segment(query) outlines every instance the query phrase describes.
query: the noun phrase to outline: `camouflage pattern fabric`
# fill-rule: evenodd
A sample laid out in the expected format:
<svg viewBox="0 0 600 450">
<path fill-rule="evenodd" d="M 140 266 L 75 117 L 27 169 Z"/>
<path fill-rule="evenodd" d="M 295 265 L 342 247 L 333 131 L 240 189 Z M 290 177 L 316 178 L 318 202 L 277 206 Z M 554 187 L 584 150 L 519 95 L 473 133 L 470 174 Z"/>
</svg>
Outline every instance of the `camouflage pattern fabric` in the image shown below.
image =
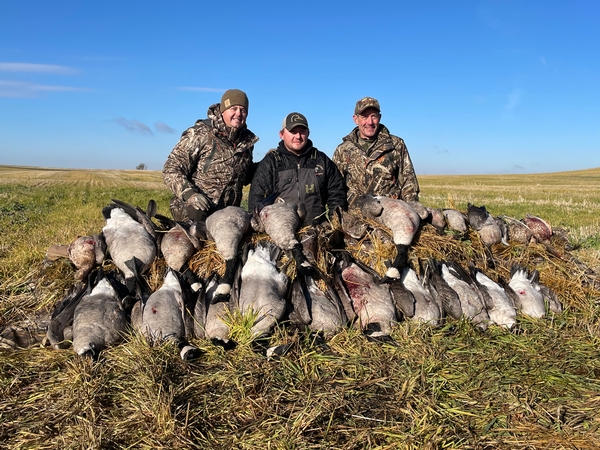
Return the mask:
<svg viewBox="0 0 600 450">
<path fill-rule="evenodd" d="M 216 209 L 220 209 L 226 206 L 240 206 L 243 186 L 251 181 L 253 147 L 258 139 L 245 125 L 240 129 L 236 130 L 226 127 L 219 110 L 220 104 L 216 103 L 208 108 L 208 120 L 199 120 L 184 132 L 164 164 L 163 175 L 165 184 L 174 194 L 171 203 L 171 212 L 175 220 L 183 221 L 188 219 L 184 201 L 195 192 L 201 192 L 211 199 Z"/>
<path fill-rule="evenodd" d="M 368 108 L 374 108 L 380 112 L 381 108 L 379 102 L 375 98 L 369 97 L 364 97 L 356 103 L 354 114 L 356 115 L 361 113 Z"/>
<path fill-rule="evenodd" d="M 343 142 L 337 147 L 332 158 L 338 167 L 344 178 L 348 189 L 348 202 L 351 207 L 355 198 L 363 194 L 382 195 L 401 199 L 405 201 L 418 201 L 419 195 L 419 186 L 408 151 L 403 139 L 392 135 L 384 125 L 380 124 L 376 140 L 366 152 L 360 147 L 358 130 L 358 126 L 348 135 L 343 138 Z"/>
</svg>

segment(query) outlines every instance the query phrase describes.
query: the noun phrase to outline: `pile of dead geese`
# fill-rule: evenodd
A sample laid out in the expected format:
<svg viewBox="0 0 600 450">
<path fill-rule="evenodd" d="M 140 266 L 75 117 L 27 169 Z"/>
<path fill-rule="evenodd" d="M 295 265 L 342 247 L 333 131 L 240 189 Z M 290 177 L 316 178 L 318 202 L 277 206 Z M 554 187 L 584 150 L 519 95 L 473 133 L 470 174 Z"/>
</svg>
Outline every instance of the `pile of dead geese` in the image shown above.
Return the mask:
<svg viewBox="0 0 600 450">
<path fill-rule="evenodd" d="M 303 229 L 304 206 L 278 200 L 251 213 L 239 207 L 227 207 L 210 214 L 204 223 L 179 223 L 156 213 L 156 204 L 151 200 L 146 211 L 115 199 L 102 210 L 106 224 L 98 235 L 78 237 L 70 245 L 50 249 L 68 258 L 76 268 L 75 279 L 80 280 L 54 310 L 46 338 L 54 349 L 72 347 L 77 354 L 96 358 L 104 348 L 121 343 L 130 327 L 142 333 L 151 345 L 173 340 L 185 360 L 197 357 L 200 351 L 190 343 L 190 339 L 208 339 L 227 348 L 233 346 L 227 318 L 235 311 L 253 318 L 251 331 L 258 341 L 271 335 L 276 324 L 284 324 L 329 339 L 348 325 L 361 329 L 368 339 L 388 341 L 396 323 L 408 319 L 435 327 L 450 319 L 467 320 L 482 331 L 493 325 L 511 330 L 520 314 L 538 319 L 563 310 L 556 293 L 539 282 L 539 272 L 515 264 L 504 281 L 488 268 L 493 267 L 492 247 L 511 241 L 526 244 L 533 241 L 550 245 L 551 225 L 533 215 L 520 220 L 494 217 L 483 207 L 469 205 L 466 213 L 451 209 L 441 210 L 386 197 L 362 196 L 349 211 L 335 211 L 331 220 Z M 416 236 L 426 232 L 456 242 L 469 238 L 469 233 L 476 233 L 482 244 L 483 265 L 465 265 L 463 261 L 415 257 L 413 247 Z M 161 287 L 150 289 L 149 268 L 162 262 Z"/>
</svg>

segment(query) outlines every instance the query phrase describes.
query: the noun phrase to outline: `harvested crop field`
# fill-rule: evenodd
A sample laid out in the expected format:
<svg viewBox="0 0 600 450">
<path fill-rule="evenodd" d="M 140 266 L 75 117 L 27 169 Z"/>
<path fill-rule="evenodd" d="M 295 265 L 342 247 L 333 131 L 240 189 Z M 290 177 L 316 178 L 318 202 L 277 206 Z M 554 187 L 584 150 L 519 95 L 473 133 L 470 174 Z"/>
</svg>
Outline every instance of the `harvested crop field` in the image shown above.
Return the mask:
<svg viewBox="0 0 600 450">
<path fill-rule="evenodd" d="M 365 449 L 600 449 L 600 293 L 596 282 L 600 267 L 600 168 L 587 171 L 550 174 L 487 176 L 420 176 L 422 204 L 466 210 L 467 204 L 485 205 L 492 214 L 520 218 L 532 213 L 549 221 L 561 234 L 558 258 L 541 245 L 493 247 L 496 267 L 480 267 L 491 274 L 505 277 L 514 260 L 540 270 L 541 280 L 557 291 L 565 310 L 541 320 L 519 317 L 515 332 L 493 327 L 482 333 L 469 322 L 449 319 L 438 329 L 402 320 L 392 334 L 397 345 L 367 341 L 361 333 L 349 327 L 331 339 L 326 348 L 316 345 L 304 334 L 282 327 L 275 332 L 274 340 L 293 344 L 289 353 L 271 361 L 253 351 L 240 318 L 230 317 L 238 346 L 229 352 L 202 339 L 194 342 L 205 354 L 195 362 L 183 362 L 173 346 L 150 347 L 139 334 L 131 334 L 125 343 L 104 352 L 97 364 L 80 358 L 71 349 L 55 350 L 38 344 L 16 350 L 0 348 L 0 447 L 9 449 L 124 448 Z M 30 321 L 52 309 L 73 282 L 74 269 L 66 259 L 43 265 L 45 251 L 54 244 L 67 244 L 78 236 L 98 232 L 105 222 L 100 211 L 113 197 L 144 208 L 150 198 L 157 200 L 159 213 L 168 215 L 169 194 L 158 171 L 95 171 L 0 167 L 0 326 Z M 410 261 L 433 256 L 486 265 L 488 260 L 476 235 L 464 240 L 438 235 L 425 226 L 411 247 Z"/>
</svg>

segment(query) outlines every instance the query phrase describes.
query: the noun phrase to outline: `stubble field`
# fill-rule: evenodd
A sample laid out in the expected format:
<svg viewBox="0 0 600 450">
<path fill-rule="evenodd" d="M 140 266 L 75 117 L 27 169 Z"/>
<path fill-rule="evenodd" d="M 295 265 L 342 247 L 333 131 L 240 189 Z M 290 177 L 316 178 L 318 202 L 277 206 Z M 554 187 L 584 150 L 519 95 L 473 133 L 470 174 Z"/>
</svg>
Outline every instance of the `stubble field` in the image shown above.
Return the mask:
<svg viewBox="0 0 600 450">
<path fill-rule="evenodd" d="M 227 352 L 205 340 L 195 342 L 205 353 L 197 362 L 183 362 L 170 346 L 151 348 L 135 333 L 123 344 L 105 352 L 98 363 L 82 360 L 70 350 L 59 351 L 38 345 L 18 350 L 0 349 L 0 447 L 13 449 L 130 448 L 415 449 L 431 448 L 470 449 L 600 449 L 600 321 L 599 306 L 600 294 L 593 282 L 600 269 L 600 168 L 586 171 L 530 175 L 475 176 L 419 176 L 422 203 L 434 207 L 450 207 L 465 211 L 468 202 L 485 206 L 493 214 L 521 218 L 530 213 L 548 220 L 554 227 L 567 230 L 572 256 L 588 269 L 564 274 L 565 280 L 578 288 L 563 295 L 565 312 L 539 321 L 520 317 L 517 333 L 491 327 L 481 334 L 468 322 L 449 321 L 437 330 L 403 320 L 393 333 L 397 346 L 367 342 L 359 332 L 348 328 L 330 340 L 328 351 L 315 348 L 305 337 L 281 327 L 274 338 L 294 343 L 291 351 L 279 360 L 268 361 L 245 344 Z M 42 263 L 46 251 L 52 244 L 67 244 L 78 236 L 99 232 L 104 224 L 101 210 L 113 197 L 144 208 L 149 199 L 156 199 L 160 214 L 168 214 L 169 193 L 157 171 L 98 171 L 42 169 L 0 166 L 0 326 L 29 319 L 54 306 L 70 285 L 74 271 L 65 260 L 46 267 Z M 504 251 L 517 253 L 525 250 L 512 248 Z"/>
</svg>

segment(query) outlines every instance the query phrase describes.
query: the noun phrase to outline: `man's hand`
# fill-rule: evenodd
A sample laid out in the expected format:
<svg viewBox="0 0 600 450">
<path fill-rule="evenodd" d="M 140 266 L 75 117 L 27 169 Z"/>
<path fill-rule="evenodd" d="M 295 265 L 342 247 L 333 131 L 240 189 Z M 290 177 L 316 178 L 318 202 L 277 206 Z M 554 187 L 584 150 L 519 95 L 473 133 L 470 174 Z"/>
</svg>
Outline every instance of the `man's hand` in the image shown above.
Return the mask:
<svg viewBox="0 0 600 450">
<path fill-rule="evenodd" d="M 203 193 L 194 193 L 188 198 L 185 205 L 191 207 L 197 210 L 208 211 L 213 205 L 212 201 Z"/>
</svg>

